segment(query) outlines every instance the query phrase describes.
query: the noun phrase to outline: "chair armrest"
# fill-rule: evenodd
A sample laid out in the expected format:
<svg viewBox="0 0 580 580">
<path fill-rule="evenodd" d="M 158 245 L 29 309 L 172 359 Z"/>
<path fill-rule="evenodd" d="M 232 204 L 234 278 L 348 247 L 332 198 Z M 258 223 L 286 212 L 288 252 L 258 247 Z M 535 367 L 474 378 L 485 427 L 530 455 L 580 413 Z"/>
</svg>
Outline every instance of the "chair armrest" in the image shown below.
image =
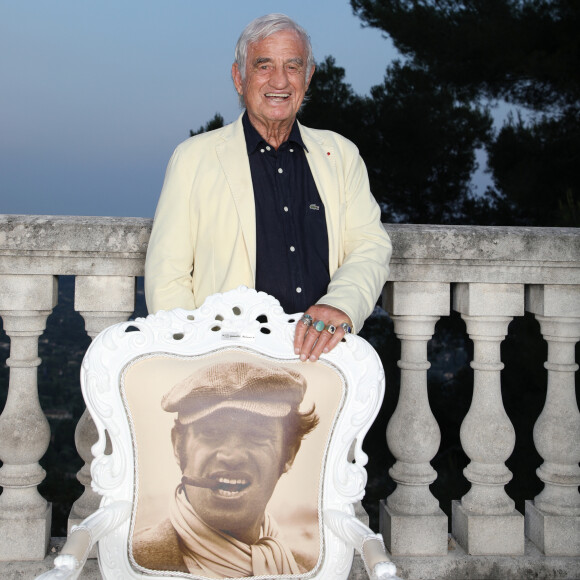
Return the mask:
<svg viewBox="0 0 580 580">
<path fill-rule="evenodd" d="M 115 529 L 130 517 L 132 503 L 125 501 L 118 501 L 102 507 L 89 516 L 78 525 L 72 527 L 66 542 L 61 551 L 54 561 L 54 568 L 38 576 L 36 580 L 76 580 L 82 569 L 93 546 L 102 538 Z"/>
<path fill-rule="evenodd" d="M 337 510 L 328 509 L 324 511 L 324 523 L 342 540 L 349 546 L 357 550 L 360 554 L 370 580 L 400 580 L 396 575 L 396 566 L 390 559 L 385 548 L 381 535 L 374 532 L 354 516 Z"/>
</svg>

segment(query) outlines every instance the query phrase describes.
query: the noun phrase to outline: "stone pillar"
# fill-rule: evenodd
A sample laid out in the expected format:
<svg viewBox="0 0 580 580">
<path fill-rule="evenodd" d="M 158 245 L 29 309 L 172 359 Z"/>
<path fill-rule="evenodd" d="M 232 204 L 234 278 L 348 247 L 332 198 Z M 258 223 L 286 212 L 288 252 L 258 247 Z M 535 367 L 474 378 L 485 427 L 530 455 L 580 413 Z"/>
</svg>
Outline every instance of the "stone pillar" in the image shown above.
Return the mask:
<svg viewBox="0 0 580 580">
<path fill-rule="evenodd" d="M 395 491 L 380 506 L 380 528 L 388 550 L 394 555 L 446 555 L 448 520 L 428 486 L 435 481 L 437 475 L 430 462 L 438 450 L 441 438 L 439 427 L 430 409 L 427 390 L 427 371 L 431 364 L 427 360 L 427 343 L 432 337 L 435 325 L 440 316 L 449 314 L 450 306 L 449 285 L 444 283 L 395 282 L 387 284 L 385 306 L 394 322 L 395 331 L 401 342 L 401 360 L 397 363 L 401 370 L 401 382 L 398 404 L 387 428 L 387 443 L 397 462 L 388 472 L 397 484 Z"/>
<path fill-rule="evenodd" d="M 10 354 L 7 364 L 10 368 L 8 397 L 0 421 L 0 455 L 3 465 L 0 469 L 0 485 L 4 488 L 0 498 L 0 561 L 19 560 L 41 560 L 45 557 L 50 537 L 52 506 L 38 493 L 37 486 L 44 480 L 46 473 L 38 462 L 46 452 L 50 441 L 50 430 L 48 422 L 39 404 L 37 384 L 37 368 L 41 361 L 38 357 L 38 338 L 45 330 L 47 318 L 57 302 L 57 279 L 50 275 L 0 275 L 0 314 L 3 318 L 4 328 L 11 341 Z"/>
<path fill-rule="evenodd" d="M 548 344 L 548 359 L 545 366 L 548 371 L 548 381 L 545 405 L 534 427 L 534 440 L 536 447 L 544 462 L 536 472 L 544 484 L 544 489 L 533 501 L 526 501 L 526 534 L 546 556 L 580 556 L 580 495 L 578 491 L 580 480 L 580 415 L 576 398 L 574 376 L 579 367 L 575 360 L 575 344 L 580 338 L 580 285 L 560 286 L 529 286 L 526 298 L 527 310 L 534 313 L 540 324 L 542 333 Z"/>
<path fill-rule="evenodd" d="M 471 489 L 461 500 L 452 502 L 452 531 L 457 541 L 470 555 L 524 555 L 524 518 L 515 508 L 515 503 L 505 492 L 505 485 L 512 479 L 512 474 L 505 465 L 515 446 L 515 430 L 504 409 L 501 393 L 500 371 L 505 367 L 501 362 L 500 346 L 506 335 L 512 317 L 524 315 L 524 288 L 522 284 L 459 283 L 456 287 L 453 301 L 455 310 L 461 313 L 474 346 L 474 359 L 471 364 L 474 371 L 474 390 L 470 408 L 461 426 L 460 435 L 463 448 L 471 461 L 464 471 L 464 475 L 471 483 Z"/>
<path fill-rule="evenodd" d="M 93 339 L 100 332 L 113 324 L 126 321 L 133 312 L 135 307 L 135 277 L 105 276 L 77 276 L 75 280 L 75 309 L 83 316 L 87 333 Z M 77 478 L 85 487 L 84 494 L 73 504 L 68 521 L 68 529 L 79 523 L 99 508 L 100 496 L 91 489 L 91 482 L 90 465 L 92 461 L 91 447 L 98 439 L 96 427 L 86 408 L 75 430 L 75 443 L 79 454 L 85 463 L 78 473 Z"/>
</svg>

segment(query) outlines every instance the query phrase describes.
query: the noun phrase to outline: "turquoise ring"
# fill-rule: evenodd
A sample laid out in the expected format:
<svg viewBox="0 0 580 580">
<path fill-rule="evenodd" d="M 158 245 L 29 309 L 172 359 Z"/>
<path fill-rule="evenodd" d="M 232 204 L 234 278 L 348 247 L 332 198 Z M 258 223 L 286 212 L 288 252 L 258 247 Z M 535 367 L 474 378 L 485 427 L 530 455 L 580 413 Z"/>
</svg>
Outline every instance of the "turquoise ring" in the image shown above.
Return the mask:
<svg viewBox="0 0 580 580">
<path fill-rule="evenodd" d="M 314 323 L 313 327 L 316 331 L 321 332 L 325 329 L 325 324 L 323 321 L 319 320 Z"/>
</svg>

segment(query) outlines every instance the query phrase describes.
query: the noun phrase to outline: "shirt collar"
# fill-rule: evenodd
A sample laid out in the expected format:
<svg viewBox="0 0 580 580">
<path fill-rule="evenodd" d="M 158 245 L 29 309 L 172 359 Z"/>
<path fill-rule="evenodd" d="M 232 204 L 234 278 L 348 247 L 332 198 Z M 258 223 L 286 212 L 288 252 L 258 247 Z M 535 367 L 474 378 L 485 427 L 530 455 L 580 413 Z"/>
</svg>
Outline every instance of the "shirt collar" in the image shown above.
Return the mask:
<svg viewBox="0 0 580 580">
<path fill-rule="evenodd" d="M 250 121 L 246 110 L 242 118 L 248 156 L 264 145 L 267 145 L 267 143 L 254 127 Z M 301 136 L 298 123 L 295 119 L 287 142 L 291 142 L 302 147 L 306 151 L 308 151 Z"/>
</svg>

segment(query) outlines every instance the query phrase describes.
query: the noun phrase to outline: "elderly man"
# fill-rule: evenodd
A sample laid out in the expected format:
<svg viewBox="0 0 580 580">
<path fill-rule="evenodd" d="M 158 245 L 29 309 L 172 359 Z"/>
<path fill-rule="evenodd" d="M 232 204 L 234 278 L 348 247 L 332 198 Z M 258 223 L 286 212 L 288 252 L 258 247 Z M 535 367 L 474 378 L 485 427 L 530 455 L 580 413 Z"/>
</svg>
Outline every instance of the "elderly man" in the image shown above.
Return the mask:
<svg viewBox="0 0 580 580">
<path fill-rule="evenodd" d="M 175 455 L 183 476 L 170 507 L 170 518 L 153 527 L 136 533 L 133 542 L 133 556 L 138 564 L 148 569 L 181 571 L 213 578 L 222 578 L 301 573 L 314 565 L 296 557 L 280 538 L 276 523 L 265 509 L 281 475 L 290 469 L 304 437 L 316 427 L 318 418 L 314 411 L 299 412 L 306 389 L 306 381 L 301 374 L 291 369 L 264 363 L 238 362 L 212 364 L 191 375 L 173 387 L 162 399 L 162 409 L 178 414 L 171 434 Z"/>
<path fill-rule="evenodd" d="M 277 298 L 286 312 L 306 312 L 296 327 L 294 347 L 301 360 L 314 360 L 337 345 L 347 331 L 358 331 L 374 306 L 387 277 L 392 245 L 380 222 L 380 211 L 370 191 L 366 169 L 354 144 L 333 132 L 305 128 L 296 119 L 315 68 L 309 37 L 301 27 L 283 14 L 271 14 L 252 21 L 238 40 L 232 72 L 234 85 L 246 109 L 236 122 L 220 129 L 193 137 L 178 146 L 170 162 L 157 209 L 147 255 L 145 276 L 148 310 L 179 308 L 194 309 L 209 295 L 243 285 L 267 292 Z"/>
</svg>

